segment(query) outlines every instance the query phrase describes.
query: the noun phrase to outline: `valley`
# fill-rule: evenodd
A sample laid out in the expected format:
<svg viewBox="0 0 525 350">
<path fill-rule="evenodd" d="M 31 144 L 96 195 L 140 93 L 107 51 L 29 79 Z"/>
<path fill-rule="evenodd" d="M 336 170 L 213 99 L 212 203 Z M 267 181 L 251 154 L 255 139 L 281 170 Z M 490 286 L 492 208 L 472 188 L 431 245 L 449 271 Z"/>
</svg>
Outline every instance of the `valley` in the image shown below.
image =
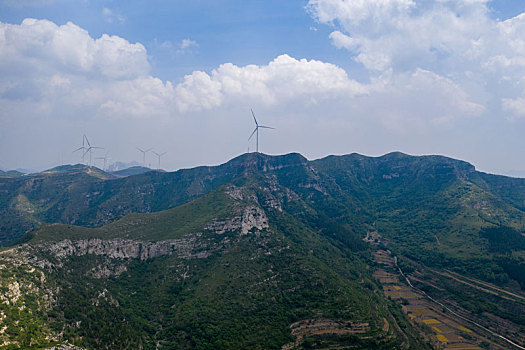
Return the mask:
<svg viewBox="0 0 525 350">
<path fill-rule="evenodd" d="M 422 337 L 430 337 L 433 341 L 436 349 L 506 349 L 510 348 L 523 349 L 519 344 L 525 341 L 523 328 L 508 321 L 504 322 L 496 316 L 484 312 L 482 318 L 453 301 L 456 291 L 442 288 L 447 286 L 440 278 L 445 277 L 456 283 L 466 284 L 465 280 L 470 281 L 467 286 L 488 293 L 518 304 L 514 304 L 516 315 L 521 314 L 524 305 L 522 296 L 497 287 L 488 283 L 471 279 L 452 272 L 441 272 L 419 266 L 420 270 L 405 275 L 397 263 L 397 258 L 388 250 L 379 250 L 374 253 L 374 261 L 379 265 L 373 275 L 382 285 L 385 296 L 397 301 L 402 307 L 404 313 L 408 316 L 415 328 L 420 330 Z M 424 291 L 414 286 L 414 284 L 430 292 L 429 289 L 439 291 L 440 301 L 436 300 Z"/>
</svg>

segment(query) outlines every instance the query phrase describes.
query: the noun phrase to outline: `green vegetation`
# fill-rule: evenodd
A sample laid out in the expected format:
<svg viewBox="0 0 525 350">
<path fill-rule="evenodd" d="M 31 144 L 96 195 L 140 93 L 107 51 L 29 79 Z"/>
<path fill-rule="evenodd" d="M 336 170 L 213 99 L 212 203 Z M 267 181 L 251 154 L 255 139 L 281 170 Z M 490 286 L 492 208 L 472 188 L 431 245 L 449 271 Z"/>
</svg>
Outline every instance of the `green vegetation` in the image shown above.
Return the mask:
<svg viewBox="0 0 525 350">
<path fill-rule="evenodd" d="M 525 227 L 524 196 L 510 192 L 509 183 L 521 188 L 515 180 L 476 172 L 470 164 L 439 156 L 415 157 L 394 153 L 375 158 L 352 155 L 326 158 L 310 162 L 297 154 L 274 157 L 249 153 L 218 167 L 203 167 L 170 173 L 150 172 L 118 179 L 102 178 L 81 169 L 62 169 L 28 178 L 0 178 L 0 218 L 0 239 L 5 243 L 18 239 L 19 248 L 47 278 L 37 293 L 26 302 L 35 318 L 12 314 L 15 319 L 21 319 L 19 334 L 30 332 L 34 344 L 61 341 L 92 349 L 137 348 L 195 348 L 200 349 L 277 348 L 296 341 L 289 326 L 297 321 L 322 319 L 369 324 L 365 333 L 339 335 L 332 333 L 307 335 L 299 346 L 306 348 L 324 348 L 337 345 L 364 348 L 426 347 L 396 304 L 384 298 L 370 272 L 372 246 L 362 240 L 368 232 L 378 232 L 377 246 L 392 250 L 407 273 L 416 272 L 419 266 L 452 271 L 510 288 L 525 288 L 525 240 L 521 232 Z M 487 312 L 524 326 L 523 316 L 512 315 L 512 305 L 458 285 L 442 283 L 447 289 L 436 294 L 439 298 L 451 298 L 464 308 L 475 313 Z M 120 239 L 140 248 L 134 256 L 129 246 L 125 256 L 106 252 L 115 248 Z M 139 254 L 146 245 L 157 247 L 150 259 Z M 5 269 L 5 278 L 21 279 L 12 266 Z M 10 331 L 7 338 L 20 344 L 22 337 Z M 170 248 L 152 245 L 166 241 L 175 242 Z M 103 242 L 89 249 L 90 240 Z M 392 326 L 383 331 L 384 319 Z M 31 304 L 31 299 L 49 301 Z"/>
<path fill-rule="evenodd" d="M 504 254 L 509 254 L 513 251 L 525 250 L 525 237 L 519 232 L 515 229 L 505 226 L 500 226 L 496 227 L 491 227 L 483 228 L 480 233 L 480 236 L 487 239 L 489 243 L 489 247 L 490 251 L 497 253 Z"/>
<path fill-rule="evenodd" d="M 24 175 L 24 174 L 18 171 L 14 170 L 4 171 L 0 170 L 0 177 L 19 177 Z"/>
<path fill-rule="evenodd" d="M 143 174 L 143 173 L 153 171 L 152 169 L 146 167 L 138 166 L 134 166 L 129 168 L 112 172 L 111 174 L 118 177 L 125 177 L 134 175 Z"/>
<path fill-rule="evenodd" d="M 209 252 L 199 259 L 175 254 L 142 261 L 137 259 L 112 259 L 103 255 L 86 255 L 58 258 L 44 249 L 33 252 L 41 259 L 52 262 L 59 267 L 48 270 L 48 278 L 56 283 L 59 291 L 48 311 L 49 327 L 55 334 L 62 334 L 60 339 L 82 347 L 98 349 L 137 348 L 154 349 L 159 343 L 165 348 L 227 349 L 252 348 L 279 349 L 283 344 L 295 341 L 288 327 L 294 322 L 306 319 L 330 319 L 369 323 L 371 332 L 351 337 L 323 336 L 322 342 L 349 343 L 367 347 L 372 344 L 388 348 L 400 342 L 400 333 L 384 334 L 381 330 L 383 317 L 390 317 L 388 309 L 382 306 L 381 298 L 373 292 L 375 285 L 359 255 L 331 244 L 332 238 L 327 238 L 287 213 L 271 208 L 266 209 L 271 227 L 261 229 L 253 228 L 245 235 L 237 228 L 221 233 L 206 228 L 205 223 L 226 221 L 244 213 L 246 208 L 256 205 L 261 183 L 241 180 L 246 186 L 238 188 L 243 198 L 234 200 L 227 193 L 231 187 L 221 188 L 188 204 L 167 211 L 151 214 L 134 214 L 97 229 L 91 229 L 65 225 L 47 225 L 34 233 L 29 245 L 42 246 L 65 240 L 129 238 L 148 242 L 177 238 L 181 239 L 197 230 L 202 232 L 200 250 Z M 102 277 L 94 272 L 104 268 L 117 271 L 115 266 L 124 266 L 123 273 Z M 297 206 L 305 205 L 299 200 Z"/>
<path fill-rule="evenodd" d="M 58 224 L 47 224 L 29 234 L 33 237 L 31 243 L 37 243 L 45 241 L 55 241 L 63 239 L 116 238 L 122 238 L 153 241 L 178 238 L 185 234 L 204 230 L 206 224 L 211 222 L 215 219 L 221 219 L 231 215 L 234 208 L 232 201 L 221 189 L 194 201 L 176 208 L 147 215 L 141 214 L 130 214 L 108 225 L 98 228 L 86 228 L 77 226 Z"/>
<path fill-rule="evenodd" d="M 54 337 L 47 321 L 46 312 L 48 307 L 51 284 L 45 281 L 44 272 L 24 262 L 18 260 L 16 256 L 4 253 L 1 260 L 0 279 L 0 343 L 13 342 L 24 348 L 40 348 L 58 343 Z"/>
</svg>

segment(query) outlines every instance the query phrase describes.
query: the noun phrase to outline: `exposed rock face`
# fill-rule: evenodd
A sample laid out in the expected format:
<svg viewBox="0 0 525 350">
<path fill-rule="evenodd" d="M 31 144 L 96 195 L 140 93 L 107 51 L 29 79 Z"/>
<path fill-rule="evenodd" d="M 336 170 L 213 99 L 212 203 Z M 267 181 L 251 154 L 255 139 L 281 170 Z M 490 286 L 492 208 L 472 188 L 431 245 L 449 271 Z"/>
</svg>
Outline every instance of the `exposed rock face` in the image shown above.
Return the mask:
<svg viewBox="0 0 525 350">
<path fill-rule="evenodd" d="M 246 191 L 238 187 L 231 185 L 233 186 L 229 186 L 226 190 L 226 193 L 232 198 L 236 200 L 250 200 L 248 199 L 256 200 L 255 196 L 247 196 Z"/>
<path fill-rule="evenodd" d="M 268 219 L 264 211 L 259 206 L 246 206 L 238 215 L 226 220 L 217 220 L 206 226 L 206 230 L 214 231 L 218 234 L 239 230 L 242 235 L 248 234 L 252 229 L 261 230 L 269 228 Z"/>
<path fill-rule="evenodd" d="M 246 234 L 250 232 L 254 228 L 259 231 L 265 229 L 269 228 L 268 219 L 265 213 L 261 208 L 257 206 L 251 207 L 246 207 L 244 211 L 242 216 L 241 227 L 241 234 Z"/>
<path fill-rule="evenodd" d="M 41 244 L 35 248 L 50 253 L 57 258 L 63 258 L 69 256 L 80 256 L 90 254 L 104 256 L 115 259 L 135 259 L 146 260 L 162 256 L 175 254 L 182 258 L 190 258 L 194 257 L 199 258 L 207 257 L 210 254 L 206 252 L 193 253 L 194 249 L 199 247 L 199 243 L 197 240 L 201 234 L 193 234 L 184 238 L 154 242 L 147 242 L 116 238 L 107 240 L 99 239 L 88 239 L 72 241 L 68 239 L 49 244 Z"/>
</svg>

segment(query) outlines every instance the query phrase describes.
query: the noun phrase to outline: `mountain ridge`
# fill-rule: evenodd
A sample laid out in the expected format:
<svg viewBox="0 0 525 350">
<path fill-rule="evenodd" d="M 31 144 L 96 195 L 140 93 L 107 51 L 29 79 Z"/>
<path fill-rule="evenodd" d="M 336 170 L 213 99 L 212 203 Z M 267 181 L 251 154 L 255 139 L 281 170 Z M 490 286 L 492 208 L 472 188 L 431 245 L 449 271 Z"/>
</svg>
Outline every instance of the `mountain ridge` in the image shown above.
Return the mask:
<svg viewBox="0 0 525 350">
<path fill-rule="evenodd" d="M 441 156 L 409 156 L 398 152 L 378 157 L 369 157 L 356 154 L 341 156 L 330 156 L 311 161 L 296 153 L 278 156 L 270 156 L 257 153 L 243 154 L 219 166 L 204 166 L 164 173 L 150 172 L 113 180 L 112 175 L 93 170 L 95 177 L 85 171 L 93 168 L 82 166 L 77 173 L 75 166 L 66 166 L 66 171 L 53 172 L 51 177 L 45 173 L 35 177 L 0 179 L 0 192 L 5 194 L 0 200 L 0 213 L 4 218 L 9 217 L 16 221 L 0 223 L 0 245 L 9 244 L 40 223 L 51 222 L 73 223 L 88 226 L 97 226 L 110 222 L 116 218 L 134 212 L 151 212 L 170 208 L 188 201 L 230 181 L 245 171 L 276 172 L 282 173 L 294 169 L 308 177 L 316 177 L 315 171 L 331 168 L 336 169 L 343 176 L 354 176 L 357 182 L 369 181 L 374 179 L 394 178 L 404 175 L 443 177 L 448 172 L 465 177 L 473 174 L 474 167 L 468 163 Z M 521 207 L 525 206 L 525 197 L 519 199 Z M 484 181 L 480 175 L 480 182 Z"/>
<path fill-rule="evenodd" d="M 201 167 L 170 173 L 151 172 L 119 179 L 100 179 L 84 174 L 43 176 L 19 182 L 11 211 L 31 213 L 52 223 L 39 223 L 18 244 L 0 252 L 0 263 L 7 267 L 1 277 L 8 290 L 0 291 L 0 300 L 9 300 L 2 310 L 20 323 L 10 323 L 2 340 L 24 344 L 32 329 L 43 330 L 37 337 L 43 346 L 52 339 L 85 348 L 255 348 L 288 349 L 350 347 L 381 349 L 439 347 L 440 341 L 408 317 L 408 312 L 384 295 L 401 295 L 401 305 L 408 306 L 417 291 L 394 276 L 404 270 L 412 284 L 481 323 L 480 314 L 490 321 L 504 318 L 518 340 L 525 320 L 514 314 L 525 310 L 519 298 L 525 282 L 525 237 L 525 212 L 518 207 L 525 190 L 518 182 L 477 172 L 471 164 L 440 156 L 421 157 L 394 153 L 379 157 L 367 157 L 356 154 L 336 156 L 310 161 L 298 154 L 275 156 L 244 154 L 216 167 Z M 489 297 L 460 289 L 475 279 L 505 289 L 518 297 L 502 302 L 490 293 Z M 472 345 L 487 341 L 496 347 L 497 341 L 474 332 L 467 338 L 476 340 Z M 371 273 L 379 268 L 381 277 L 383 292 Z M 380 270 L 375 253 L 390 270 Z M 454 283 L 432 280 L 452 276 Z M 25 290 L 28 296 L 22 298 L 16 290 Z M 450 290 L 432 287 L 444 283 Z M 518 244 L 510 244 L 501 237 L 508 237 Z M 43 317 L 28 317 L 29 312 Z"/>
</svg>

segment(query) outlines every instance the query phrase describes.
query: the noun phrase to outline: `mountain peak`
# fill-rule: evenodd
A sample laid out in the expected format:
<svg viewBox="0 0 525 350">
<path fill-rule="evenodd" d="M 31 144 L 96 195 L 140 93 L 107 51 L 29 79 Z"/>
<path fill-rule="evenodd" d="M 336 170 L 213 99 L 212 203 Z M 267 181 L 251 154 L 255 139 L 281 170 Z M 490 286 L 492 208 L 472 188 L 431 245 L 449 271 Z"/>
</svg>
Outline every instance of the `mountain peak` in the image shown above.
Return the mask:
<svg viewBox="0 0 525 350">
<path fill-rule="evenodd" d="M 68 164 L 66 165 L 62 165 L 34 174 L 35 175 L 47 175 L 64 174 L 85 173 L 91 176 L 98 177 L 96 178 L 106 179 L 113 178 L 113 176 L 98 168 L 94 166 L 90 166 L 83 164 L 76 164 L 74 165 Z"/>
<path fill-rule="evenodd" d="M 133 166 L 128 168 L 111 172 L 111 174 L 116 176 L 119 177 L 124 177 L 141 174 L 152 171 L 156 171 L 152 169 L 147 167 L 139 166 Z"/>
<path fill-rule="evenodd" d="M 250 169 L 265 172 L 288 167 L 299 166 L 303 166 L 308 163 L 308 160 L 299 153 L 292 153 L 281 155 L 265 155 L 267 154 L 252 152 L 254 153 L 245 153 L 231 160 L 224 165 L 229 167 L 240 168 L 244 170 Z"/>
<path fill-rule="evenodd" d="M 467 162 L 439 155 L 426 155 L 420 156 L 410 155 L 397 151 L 374 157 L 367 156 L 355 153 L 337 156 L 332 155 L 315 161 L 313 163 L 320 166 L 333 168 L 350 169 L 357 174 L 361 173 L 364 177 L 388 175 L 393 173 L 397 176 L 429 176 L 433 177 L 446 175 L 446 174 L 464 177 L 475 171 L 475 167 L 471 164 Z"/>
</svg>

